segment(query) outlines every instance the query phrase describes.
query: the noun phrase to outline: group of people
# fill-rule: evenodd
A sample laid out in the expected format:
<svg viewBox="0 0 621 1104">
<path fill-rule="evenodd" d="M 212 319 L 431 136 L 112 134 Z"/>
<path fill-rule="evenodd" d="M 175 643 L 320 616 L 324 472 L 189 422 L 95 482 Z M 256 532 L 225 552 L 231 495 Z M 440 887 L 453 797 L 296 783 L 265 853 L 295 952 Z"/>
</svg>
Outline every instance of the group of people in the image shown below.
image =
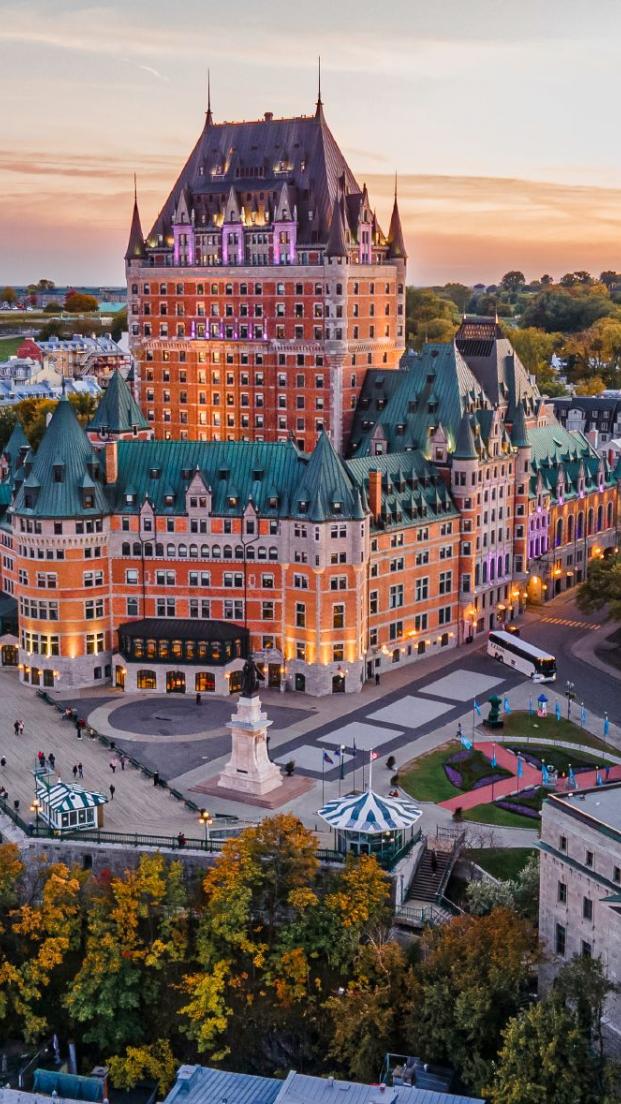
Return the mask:
<svg viewBox="0 0 621 1104">
<path fill-rule="evenodd" d="M 14 722 L 14 733 L 16 737 L 23 735 L 24 729 L 24 721 L 20 719 L 16 719 Z"/>
<path fill-rule="evenodd" d="M 38 765 L 40 770 L 45 770 L 47 769 L 52 772 L 55 770 L 55 756 L 52 752 L 47 755 L 42 751 L 40 749 L 37 754 Z"/>
</svg>

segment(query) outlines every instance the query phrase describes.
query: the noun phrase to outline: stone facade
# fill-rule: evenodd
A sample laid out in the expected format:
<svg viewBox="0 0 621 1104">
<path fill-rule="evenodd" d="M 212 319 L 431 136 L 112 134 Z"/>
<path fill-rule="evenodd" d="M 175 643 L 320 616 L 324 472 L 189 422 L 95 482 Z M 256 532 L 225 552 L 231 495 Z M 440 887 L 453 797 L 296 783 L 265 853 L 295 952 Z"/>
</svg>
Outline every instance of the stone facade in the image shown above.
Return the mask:
<svg viewBox="0 0 621 1104">
<path fill-rule="evenodd" d="M 544 803 L 541 826 L 539 936 L 549 957 L 542 970 L 544 986 L 564 962 L 576 955 L 586 954 L 600 958 L 611 981 L 621 983 L 621 786 L 613 784 L 593 790 L 553 796 Z M 617 994 L 610 1000 L 606 1010 L 607 1029 L 616 1038 L 616 1049 L 621 1045 L 621 997 Z"/>
</svg>

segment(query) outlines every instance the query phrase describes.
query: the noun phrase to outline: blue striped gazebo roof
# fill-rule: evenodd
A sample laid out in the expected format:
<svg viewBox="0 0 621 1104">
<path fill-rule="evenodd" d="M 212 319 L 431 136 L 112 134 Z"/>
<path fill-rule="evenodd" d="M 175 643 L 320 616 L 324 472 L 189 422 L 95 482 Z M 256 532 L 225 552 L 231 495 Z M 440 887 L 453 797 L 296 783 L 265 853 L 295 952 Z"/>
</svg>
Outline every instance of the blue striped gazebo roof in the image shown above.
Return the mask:
<svg viewBox="0 0 621 1104">
<path fill-rule="evenodd" d="M 318 813 L 332 828 L 343 831 L 361 832 L 372 835 L 410 828 L 421 817 L 422 811 L 407 798 L 391 798 L 383 797 L 370 790 L 362 794 L 331 800 Z"/>
</svg>

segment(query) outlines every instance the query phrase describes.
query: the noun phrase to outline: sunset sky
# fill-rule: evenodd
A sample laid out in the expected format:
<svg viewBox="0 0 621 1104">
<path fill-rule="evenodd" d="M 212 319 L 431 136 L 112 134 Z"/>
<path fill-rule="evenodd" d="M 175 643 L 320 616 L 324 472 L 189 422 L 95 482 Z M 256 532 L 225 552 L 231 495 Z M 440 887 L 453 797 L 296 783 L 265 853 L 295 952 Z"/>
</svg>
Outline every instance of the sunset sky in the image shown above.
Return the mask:
<svg viewBox="0 0 621 1104">
<path fill-rule="evenodd" d="M 383 6 L 371 0 L 315 0 L 311 3 L 195 0 L 99 0 L 0 0 L 0 90 L 3 107 L 0 129 L 0 282 L 21 283 L 47 276 L 59 283 L 123 283 L 123 254 L 131 212 L 132 174 L 137 171 L 144 229 L 151 223 L 204 123 L 207 67 L 210 71 L 215 121 L 312 112 L 316 98 L 317 54 L 322 56 L 322 90 L 327 120 L 360 183 L 366 179 L 384 228 L 388 222 L 394 169 L 398 169 L 401 207 L 410 256 L 409 279 L 417 283 L 495 281 L 507 268 L 521 268 L 529 277 L 579 268 L 621 270 L 621 151 L 616 124 L 621 88 L 621 0 L 396 0 Z"/>
</svg>

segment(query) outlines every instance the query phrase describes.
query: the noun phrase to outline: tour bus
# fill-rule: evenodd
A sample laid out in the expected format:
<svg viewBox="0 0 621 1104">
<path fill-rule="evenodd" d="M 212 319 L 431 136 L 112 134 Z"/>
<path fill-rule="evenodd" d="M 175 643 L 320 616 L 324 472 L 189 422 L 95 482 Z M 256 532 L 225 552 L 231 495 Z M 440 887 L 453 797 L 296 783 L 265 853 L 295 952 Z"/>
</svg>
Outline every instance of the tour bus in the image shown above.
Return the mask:
<svg viewBox="0 0 621 1104">
<path fill-rule="evenodd" d="M 556 662 L 555 657 L 531 644 L 505 631 L 491 631 L 489 635 L 487 648 L 488 654 L 497 660 L 527 675 L 536 682 L 545 682 L 556 681 Z"/>
</svg>

